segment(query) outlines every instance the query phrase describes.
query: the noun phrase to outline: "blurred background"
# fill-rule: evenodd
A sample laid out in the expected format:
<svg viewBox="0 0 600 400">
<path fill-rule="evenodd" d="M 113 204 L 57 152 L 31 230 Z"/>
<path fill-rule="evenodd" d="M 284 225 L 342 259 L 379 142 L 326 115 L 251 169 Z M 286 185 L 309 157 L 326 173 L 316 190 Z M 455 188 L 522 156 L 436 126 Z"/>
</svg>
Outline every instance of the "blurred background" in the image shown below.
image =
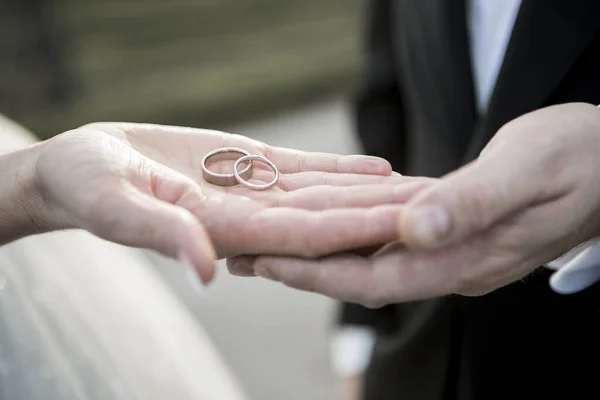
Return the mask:
<svg viewBox="0 0 600 400">
<path fill-rule="evenodd" d="M 357 84 L 361 53 L 361 2 L 345 0 L 0 0 L 0 112 L 26 126 L 42 139 L 88 122 L 111 120 L 173 124 L 226 130 L 246 135 L 274 144 L 310 150 L 350 153 L 361 152 L 354 137 L 347 101 Z M 202 293 L 193 292 L 180 266 L 154 254 L 147 254 L 160 273 L 198 319 L 246 389 L 251 399 L 321 400 L 334 398 L 334 382 L 329 363 L 329 341 L 336 304 L 320 296 L 292 291 L 270 282 L 230 277 L 222 264 L 215 284 Z"/>
<path fill-rule="evenodd" d="M 354 84 L 358 67 L 358 47 L 360 4 L 356 1 L 333 0 L 90 0 L 0 0 L 0 108 L 6 113 L 44 137 L 92 120 L 125 120 L 221 127 L 295 107 L 329 95 L 347 92 Z"/>
</svg>

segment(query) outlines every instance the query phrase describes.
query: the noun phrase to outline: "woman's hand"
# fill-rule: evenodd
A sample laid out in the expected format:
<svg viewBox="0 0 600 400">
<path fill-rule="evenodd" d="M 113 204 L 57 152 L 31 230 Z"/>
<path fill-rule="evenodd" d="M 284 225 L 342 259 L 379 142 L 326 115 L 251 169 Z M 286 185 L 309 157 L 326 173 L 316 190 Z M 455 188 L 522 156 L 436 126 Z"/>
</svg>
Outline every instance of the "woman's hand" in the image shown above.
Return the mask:
<svg viewBox="0 0 600 400">
<path fill-rule="evenodd" d="M 395 237 L 401 206 L 392 204 L 402 202 L 406 196 L 403 184 L 411 179 L 391 175 L 391 167 L 385 160 L 363 156 L 344 156 L 305 152 L 273 147 L 245 137 L 207 130 L 139 124 L 101 123 L 89 125 L 57 136 L 38 145 L 35 154 L 35 189 L 41 195 L 49 228 L 83 228 L 102 238 L 130 246 L 150 248 L 172 257 L 178 257 L 192 265 L 205 283 L 212 279 L 214 259 L 245 254 L 270 254 L 312 257 L 387 242 Z M 251 153 L 263 155 L 274 162 L 281 172 L 277 186 L 266 191 L 255 191 L 238 186 L 228 187 L 215 186 L 204 181 L 201 166 L 202 157 L 211 150 L 226 146 L 242 148 Z M 255 162 L 253 181 L 271 181 L 273 174 Z M 225 167 L 231 172 L 232 164 Z"/>
</svg>

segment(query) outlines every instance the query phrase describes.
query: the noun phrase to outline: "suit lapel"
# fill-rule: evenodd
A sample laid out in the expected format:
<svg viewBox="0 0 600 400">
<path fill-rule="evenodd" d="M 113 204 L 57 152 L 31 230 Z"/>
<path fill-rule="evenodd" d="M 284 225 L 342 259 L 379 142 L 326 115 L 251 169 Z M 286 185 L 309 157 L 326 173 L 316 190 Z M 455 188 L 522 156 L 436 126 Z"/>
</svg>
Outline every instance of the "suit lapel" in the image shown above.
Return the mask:
<svg viewBox="0 0 600 400">
<path fill-rule="evenodd" d="M 507 122 L 521 115 L 541 107 L 568 72 L 600 27 L 600 0 L 523 0 L 498 78 L 496 86 L 489 104 L 488 111 L 472 138 L 467 155 L 467 161 L 474 159 L 499 128 Z"/>
<path fill-rule="evenodd" d="M 408 79 L 406 83 L 411 96 L 427 114 L 423 119 L 427 121 L 428 129 L 440 133 L 440 145 L 446 149 L 447 156 L 452 159 L 452 164 L 459 164 L 469 143 L 476 117 L 476 111 L 470 61 L 470 54 L 466 18 L 466 9 L 465 0 L 406 0 L 398 2 L 396 12 L 402 47 L 400 61 Z"/>
</svg>

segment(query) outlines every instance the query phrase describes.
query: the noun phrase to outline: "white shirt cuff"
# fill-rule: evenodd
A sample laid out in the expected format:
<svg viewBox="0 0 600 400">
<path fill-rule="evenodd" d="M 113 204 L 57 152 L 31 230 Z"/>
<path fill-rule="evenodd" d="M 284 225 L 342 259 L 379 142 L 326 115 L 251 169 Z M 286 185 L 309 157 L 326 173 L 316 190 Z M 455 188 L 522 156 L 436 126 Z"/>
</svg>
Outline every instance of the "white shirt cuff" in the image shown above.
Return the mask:
<svg viewBox="0 0 600 400">
<path fill-rule="evenodd" d="M 346 377 L 360 375 L 364 373 L 370 362 L 375 341 L 375 332 L 371 328 L 360 326 L 348 326 L 342 328 L 334 337 L 332 341 L 331 353 L 332 367 L 335 374 L 340 377 Z"/>
<path fill-rule="evenodd" d="M 550 279 L 550 286 L 556 292 L 562 294 L 572 294 L 583 290 L 594 284 L 600 280 L 600 238 L 595 240 L 582 244 L 564 255 L 546 265 L 546 267 L 555 270 Z"/>
</svg>

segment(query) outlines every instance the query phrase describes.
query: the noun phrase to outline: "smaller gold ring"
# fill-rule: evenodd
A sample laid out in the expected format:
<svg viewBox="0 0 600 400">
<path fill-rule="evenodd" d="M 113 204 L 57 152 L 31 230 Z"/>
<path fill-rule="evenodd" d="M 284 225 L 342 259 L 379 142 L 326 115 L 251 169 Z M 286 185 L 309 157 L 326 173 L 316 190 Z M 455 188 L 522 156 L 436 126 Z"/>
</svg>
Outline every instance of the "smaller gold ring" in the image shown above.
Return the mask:
<svg viewBox="0 0 600 400">
<path fill-rule="evenodd" d="M 277 182 L 279 178 L 279 172 L 275 164 L 268 159 L 262 156 L 258 155 L 247 155 L 237 159 L 234 165 L 234 175 L 237 182 L 244 186 L 253 190 L 263 190 L 268 189 L 274 186 Z M 270 182 L 263 184 L 256 184 L 248 182 L 242 175 L 242 172 L 238 172 L 239 165 L 245 161 L 251 162 L 254 161 L 260 161 L 264 163 L 270 167 L 275 174 L 274 179 Z"/>
</svg>

